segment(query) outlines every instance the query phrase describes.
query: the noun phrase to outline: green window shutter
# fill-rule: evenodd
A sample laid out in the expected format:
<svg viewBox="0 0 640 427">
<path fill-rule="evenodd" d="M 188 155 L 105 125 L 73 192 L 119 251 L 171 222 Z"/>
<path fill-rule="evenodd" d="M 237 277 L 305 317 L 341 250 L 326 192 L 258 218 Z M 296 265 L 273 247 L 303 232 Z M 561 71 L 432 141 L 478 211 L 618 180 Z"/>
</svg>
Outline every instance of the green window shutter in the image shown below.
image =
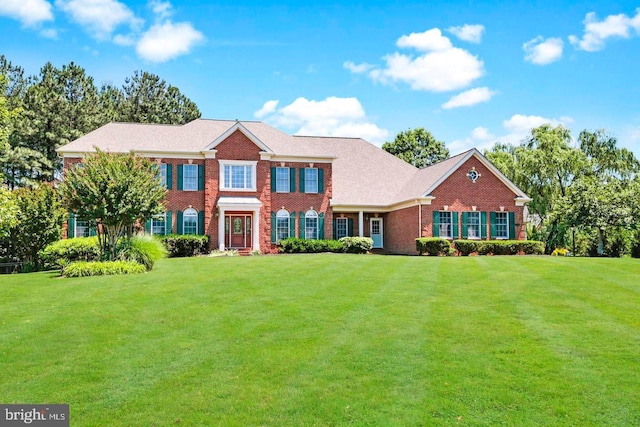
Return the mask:
<svg viewBox="0 0 640 427">
<path fill-rule="evenodd" d="M 166 167 L 166 180 L 167 178 L 166 187 L 169 190 L 173 189 L 172 188 L 172 164 L 167 164 Z"/>
<path fill-rule="evenodd" d="M 276 243 L 277 235 L 277 230 L 276 226 L 277 226 L 276 218 L 276 214 L 275 212 L 271 212 L 271 243 Z"/>
<path fill-rule="evenodd" d="M 515 240 L 515 212 L 509 212 L 508 214 L 509 228 L 509 239 L 513 240 L 514 238 Z"/>
<path fill-rule="evenodd" d="M 486 239 L 487 237 L 487 213 L 483 211 L 482 213 L 481 211 L 481 237 L 482 239 Z"/>
<path fill-rule="evenodd" d="M 276 167 L 271 167 L 271 181 L 270 179 L 271 192 L 275 192 L 276 190 Z"/>
<path fill-rule="evenodd" d="M 491 239 L 495 239 L 496 237 L 496 213 L 494 212 L 490 212 L 490 237 Z"/>
<path fill-rule="evenodd" d="M 300 212 L 299 215 L 299 238 L 304 239 L 305 237 L 305 214 L 304 212 Z"/>
<path fill-rule="evenodd" d="M 353 237 L 354 235 L 353 228 L 353 220 L 352 218 L 348 218 L 347 223 L 348 228 L 347 233 L 349 237 Z"/>
<path fill-rule="evenodd" d="M 333 230 L 333 240 L 336 240 L 337 238 L 337 220 L 334 218 L 332 222 Z"/>
<path fill-rule="evenodd" d="M 177 176 L 177 189 L 179 190 L 183 190 L 183 165 L 181 164 L 178 165 Z"/>
<path fill-rule="evenodd" d="M 203 191 L 204 189 L 204 165 L 198 165 L 198 189 L 199 191 Z"/>
<path fill-rule="evenodd" d="M 299 169 L 299 181 L 300 179 L 299 185 L 299 189 L 301 193 L 304 193 L 305 191 L 305 169 L 304 167 Z"/>
<path fill-rule="evenodd" d="M 75 236 L 75 215 L 71 213 L 69 213 L 67 235 L 68 238 L 74 238 Z"/>
<path fill-rule="evenodd" d="M 89 236 L 91 237 L 96 236 L 97 232 L 96 234 L 96 227 L 90 227 L 89 230 Z"/>
<path fill-rule="evenodd" d="M 291 193 L 295 192 L 296 188 L 295 183 L 295 168 L 291 168 L 289 169 L 290 177 L 290 191 Z"/>
<path fill-rule="evenodd" d="M 179 234 L 179 235 L 183 234 L 183 212 L 181 211 L 177 211 L 177 234 Z"/>
<path fill-rule="evenodd" d="M 318 168 L 318 192 L 319 194 L 324 193 L 324 171 L 322 168 Z"/>
<path fill-rule="evenodd" d="M 457 239 L 459 236 L 459 217 L 458 212 L 453 212 L 452 214 L 453 228 L 453 239 Z"/>
<path fill-rule="evenodd" d="M 318 238 L 321 240 L 325 239 L 324 238 L 324 213 L 320 213 L 318 216 Z"/>
<path fill-rule="evenodd" d="M 433 214 L 432 233 L 432 237 L 439 237 L 439 211 L 434 211 Z"/>
<path fill-rule="evenodd" d="M 467 239 L 468 237 L 468 212 L 462 212 L 462 237 L 463 239 Z"/>
<path fill-rule="evenodd" d="M 165 217 L 165 234 L 172 234 L 173 229 L 172 224 L 172 211 L 167 211 Z"/>
<path fill-rule="evenodd" d="M 151 234 L 151 224 L 152 220 L 151 219 L 147 219 L 145 222 L 144 229 L 145 229 L 145 233 L 149 234 L 150 232 Z"/>
<path fill-rule="evenodd" d="M 294 238 L 296 237 L 295 232 L 295 222 L 296 216 L 295 212 L 291 212 L 290 216 L 289 225 L 289 236 L 290 238 Z"/>
<path fill-rule="evenodd" d="M 204 226 L 205 221 L 204 214 L 204 210 L 200 210 L 202 211 L 198 212 L 198 234 L 200 235 L 204 235 L 205 233 L 205 224 Z"/>
</svg>

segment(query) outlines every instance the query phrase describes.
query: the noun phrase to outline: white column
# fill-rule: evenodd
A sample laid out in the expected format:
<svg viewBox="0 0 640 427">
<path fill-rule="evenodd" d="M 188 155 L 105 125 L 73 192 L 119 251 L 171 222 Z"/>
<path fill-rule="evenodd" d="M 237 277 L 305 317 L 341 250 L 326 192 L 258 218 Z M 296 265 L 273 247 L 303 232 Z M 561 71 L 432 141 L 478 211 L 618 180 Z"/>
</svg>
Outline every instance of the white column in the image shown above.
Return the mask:
<svg viewBox="0 0 640 427">
<path fill-rule="evenodd" d="M 252 233 L 253 235 L 252 240 L 253 238 L 253 250 L 261 251 L 260 250 L 260 210 L 259 208 L 255 210 L 254 211 L 254 216 Z"/>
<path fill-rule="evenodd" d="M 359 237 L 363 237 L 364 235 L 364 215 L 363 211 L 359 211 L 359 227 L 358 231 L 359 233 Z"/>
<path fill-rule="evenodd" d="M 224 208 L 220 207 L 219 206 L 218 228 L 218 229 L 219 250 L 224 252 L 225 248 L 225 212 Z"/>
</svg>

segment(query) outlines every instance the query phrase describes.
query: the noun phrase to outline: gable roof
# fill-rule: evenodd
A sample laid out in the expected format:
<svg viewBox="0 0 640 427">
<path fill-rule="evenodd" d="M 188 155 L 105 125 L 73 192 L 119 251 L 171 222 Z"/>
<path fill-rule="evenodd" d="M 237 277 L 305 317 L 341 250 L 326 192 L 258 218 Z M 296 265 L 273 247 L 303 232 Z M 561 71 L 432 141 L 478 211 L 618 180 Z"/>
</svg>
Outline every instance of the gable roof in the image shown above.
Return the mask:
<svg viewBox="0 0 640 427">
<path fill-rule="evenodd" d="M 95 151 L 95 147 L 112 152 L 135 152 L 152 154 L 204 156 L 234 132 L 240 131 L 274 160 L 292 158 L 302 161 L 332 162 L 332 206 L 370 207 L 382 209 L 401 203 L 426 197 L 441 183 L 473 156 L 477 158 L 509 188 L 521 202 L 530 201 L 528 197 L 500 172 L 477 149 L 472 149 L 420 170 L 361 138 L 302 136 L 290 135 L 264 123 L 255 121 L 215 120 L 198 119 L 183 125 L 173 125 L 110 123 L 83 136 L 58 149 L 63 156 L 81 155 Z"/>
</svg>

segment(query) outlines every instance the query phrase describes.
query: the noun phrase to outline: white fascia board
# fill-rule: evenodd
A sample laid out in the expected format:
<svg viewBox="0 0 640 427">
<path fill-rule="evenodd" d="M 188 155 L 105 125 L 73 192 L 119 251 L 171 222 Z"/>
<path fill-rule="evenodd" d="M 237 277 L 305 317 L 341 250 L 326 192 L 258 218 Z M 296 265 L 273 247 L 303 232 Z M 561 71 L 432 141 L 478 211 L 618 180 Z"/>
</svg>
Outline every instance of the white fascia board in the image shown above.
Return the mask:
<svg viewBox="0 0 640 427">
<path fill-rule="evenodd" d="M 245 127 L 242 123 L 238 121 L 233 125 L 226 131 L 221 135 L 215 139 L 212 143 L 205 147 L 206 151 L 214 149 L 216 146 L 226 139 L 237 130 L 239 130 L 257 146 L 264 152 L 268 153 L 272 153 L 272 150 L 268 146 Z"/>
<path fill-rule="evenodd" d="M 134 151 L 135 154 L 142 157 L 153 158 L 164 158 L 187 159 L 202 159 L 206 156 L 201 152 L 182 152 L 172 151 L 168 152 L 154 151 Z M 59 155 L 64 158 L 83 158 L 91 154 L 95 154 L 94 150 L 89 152 L 59 152 Z M 119 151 L 115 153 L 127 154 L 130 151 Z M 114 153 L 114 151 L 102 150 L 107 153 Z"/>
<path fill-rule="evenodd" d="M 300 156 L 290 155 L 284 156 L 278 155 L 272 155 L 269 160 L 276 162 L 281 162 L 304 163 L 334 163 L 332 162 L 338 158 L 333 156 L 321 157 Z"/>
</svg>

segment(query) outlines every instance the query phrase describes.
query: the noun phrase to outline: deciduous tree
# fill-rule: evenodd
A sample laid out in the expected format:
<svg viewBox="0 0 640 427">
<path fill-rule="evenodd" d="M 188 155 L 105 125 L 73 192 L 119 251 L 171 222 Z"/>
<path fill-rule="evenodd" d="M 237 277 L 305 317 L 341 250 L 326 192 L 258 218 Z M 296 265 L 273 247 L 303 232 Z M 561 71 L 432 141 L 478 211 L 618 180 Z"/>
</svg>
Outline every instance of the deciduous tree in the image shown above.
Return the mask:
<svg viewBox="0 0 640 427">
<path fill-rule="evenodd" d="M 386 142 L 382 145 L 382 149 L 407 162 L 419 168 L 424 168 L 440 161 L 444 160 L 449 157 L 449 151 L 443 142 L 438 140 L 428 131 L 423 128 L 411 129 L 399 133 L 393 142 Z"/>
</svg>

